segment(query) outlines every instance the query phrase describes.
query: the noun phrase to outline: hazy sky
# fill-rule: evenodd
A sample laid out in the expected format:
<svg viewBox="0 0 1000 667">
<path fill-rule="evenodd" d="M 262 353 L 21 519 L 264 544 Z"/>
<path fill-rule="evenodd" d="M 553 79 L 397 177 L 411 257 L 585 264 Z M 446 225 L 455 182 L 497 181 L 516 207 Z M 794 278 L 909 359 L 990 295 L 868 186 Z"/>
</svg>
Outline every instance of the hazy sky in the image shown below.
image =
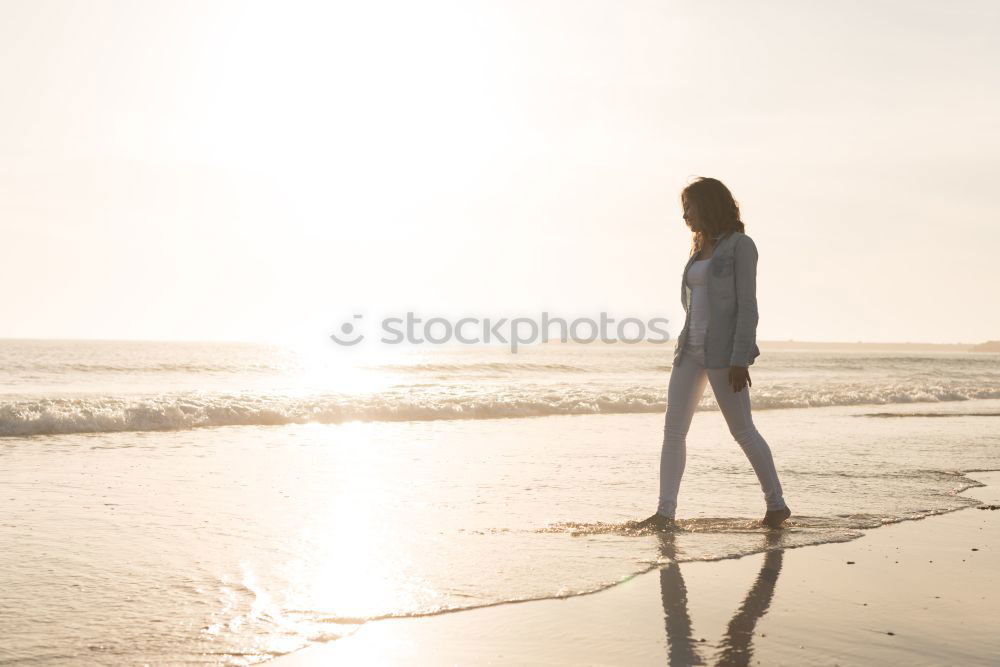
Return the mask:
<svg viewBox="0 0 1000 667">
<path fill-rule="evenodd" d="M 4 287 L 0 337 L 245 339 L 322 336 L 352 312 L 505 315 L 608 313 L 671 318 L 675 336 L 683 319 L 678 285 L 690 242 L 677 202 L 679 190 L 695 175 L 717 176 L 733 190 L 759 251 L 759 339 L 971 342 L 1000 338 L 1000 39 L 1000 2 L 837 1 L 725 2 L 607 1 L 234 2 L 0 0 L 0 278 Z"/>
</svg>

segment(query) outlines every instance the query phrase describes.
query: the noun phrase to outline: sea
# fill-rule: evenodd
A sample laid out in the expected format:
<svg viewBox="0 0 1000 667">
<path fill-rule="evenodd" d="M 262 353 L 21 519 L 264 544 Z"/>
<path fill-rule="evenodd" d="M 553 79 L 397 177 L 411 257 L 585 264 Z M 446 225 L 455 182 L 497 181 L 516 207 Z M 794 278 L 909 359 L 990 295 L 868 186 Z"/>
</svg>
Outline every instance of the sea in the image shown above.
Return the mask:
<svg viewBox="0 0 1000 667">
<path fill-rule="evenodd" d="M 319 642 L 332 642 L 381 619 L 446 613 L 482 606 L 579 595 L 603 590 L 671 561 L 709 561 L 848 540 L 884 525 L 967 508 L 977 503 L 962 493 L 977 484 L 968 473 L 1000 469 L 1000 355 L 955 347 L 766 346 L 751 368 L 754 423 L 770 445 L 793 517 L 777 536 L 756 524 L 766 507 L 755 477 L 707 389 L 690 430 L 674 550 L 665 556 L 655 535 L 634 530 L 628 522 L 654 513 L 672 345 L 550 344 L 523 347 L 451 346 L 347 348 L 323 341 L 297 346 L 251 343 L 0 340 L 0 664 L 256 664 Z"/>
</svg>

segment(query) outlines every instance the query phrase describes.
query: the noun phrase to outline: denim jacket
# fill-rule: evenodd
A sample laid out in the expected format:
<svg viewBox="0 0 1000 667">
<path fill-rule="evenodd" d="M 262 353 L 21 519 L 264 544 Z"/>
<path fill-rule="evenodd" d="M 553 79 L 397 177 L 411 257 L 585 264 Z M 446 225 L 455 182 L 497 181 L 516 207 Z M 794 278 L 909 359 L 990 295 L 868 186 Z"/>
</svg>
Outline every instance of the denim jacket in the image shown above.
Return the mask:
<svg viewBox="0 0 1000 667">
<path fill-rule="evenodd" d="M 705 368 L 749 367 L 760 353 L 756 343 L 756 330 L 758 319 L 756 296 L 756 272 L 758 253 L 754 241 L 744 233 L 734 231 L 718 242 L 709 263 L 708 278 L 709 323 L 705 336 Z M 676 341 L 673 362 L 675 366 L 680 362 L 687 339 L 690 322 L 691 288 L 686 284 L 685 275 L 696 256 L 693 252 L 682 273 L 681 298 L 686 315 L 684 326 Z"/>
</svg>

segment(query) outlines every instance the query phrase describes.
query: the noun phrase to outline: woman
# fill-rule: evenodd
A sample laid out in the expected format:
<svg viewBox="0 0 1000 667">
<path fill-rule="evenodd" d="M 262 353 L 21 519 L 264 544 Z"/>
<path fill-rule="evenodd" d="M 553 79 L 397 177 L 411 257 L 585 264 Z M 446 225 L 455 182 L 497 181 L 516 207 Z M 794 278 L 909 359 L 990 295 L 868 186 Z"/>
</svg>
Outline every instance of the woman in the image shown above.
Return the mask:
<svg viewBox="0 0 1000 667">
<path fill-rule="evenodd" d="M 761 525 L 777 529 L 791 514 L 783 498 L 781 487 L 768 444 L 754 426 L 751 415 L 749 366 L 760 353 L 755 341 L 758 316 L 756 301 L 756 268 L 758 253 L 753 240 L 745 234 L 737 202 L 724 184 L 713 178 L 699 178 L 683 190 L 681 197 L 685 222 L 693 232 L 692 251 L 682 277 L 682 304 L 686 313 L 685 324 L 677 339 L 669 382 L 660 470 L 660 493 L 657 513 L 637 524 L 641 528 L 665 529 L 673 525 L 679 487 L 686 460 L 686 436 L 696 407 L 709 382 L 731 433 L 749 459 L 761 485 L 767 508 Z"/>
</svg>

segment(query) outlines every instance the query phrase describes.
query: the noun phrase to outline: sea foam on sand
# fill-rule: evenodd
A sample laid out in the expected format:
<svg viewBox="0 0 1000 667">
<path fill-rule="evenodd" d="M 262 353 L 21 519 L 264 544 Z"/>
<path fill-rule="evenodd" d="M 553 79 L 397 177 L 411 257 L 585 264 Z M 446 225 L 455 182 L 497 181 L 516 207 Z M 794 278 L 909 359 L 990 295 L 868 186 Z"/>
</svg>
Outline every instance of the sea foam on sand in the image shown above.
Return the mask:
<svg viewBox="0 0 1000 667">
<path fill-rule="evenodd" d="M 1000 652 L 1000 559 L 1000 511 L 973 508 L 872 529 L 856 541 L 774 551 L 725 561 L 670 564 L 593 595 L 504 605 L 422 618 L 394 619 L 366 624 L 349 637 L 276 659 L 276 667 L 330 664 L 385 664 L 436 665 L 447 664 L 644 665 L 680 664 L 911 665 L 995 665 Z M 971 475 L 987 485 L 964 492 L 995 507 L 1000 500 L 1000 472 L 984 472 Z"/>
</svg>

